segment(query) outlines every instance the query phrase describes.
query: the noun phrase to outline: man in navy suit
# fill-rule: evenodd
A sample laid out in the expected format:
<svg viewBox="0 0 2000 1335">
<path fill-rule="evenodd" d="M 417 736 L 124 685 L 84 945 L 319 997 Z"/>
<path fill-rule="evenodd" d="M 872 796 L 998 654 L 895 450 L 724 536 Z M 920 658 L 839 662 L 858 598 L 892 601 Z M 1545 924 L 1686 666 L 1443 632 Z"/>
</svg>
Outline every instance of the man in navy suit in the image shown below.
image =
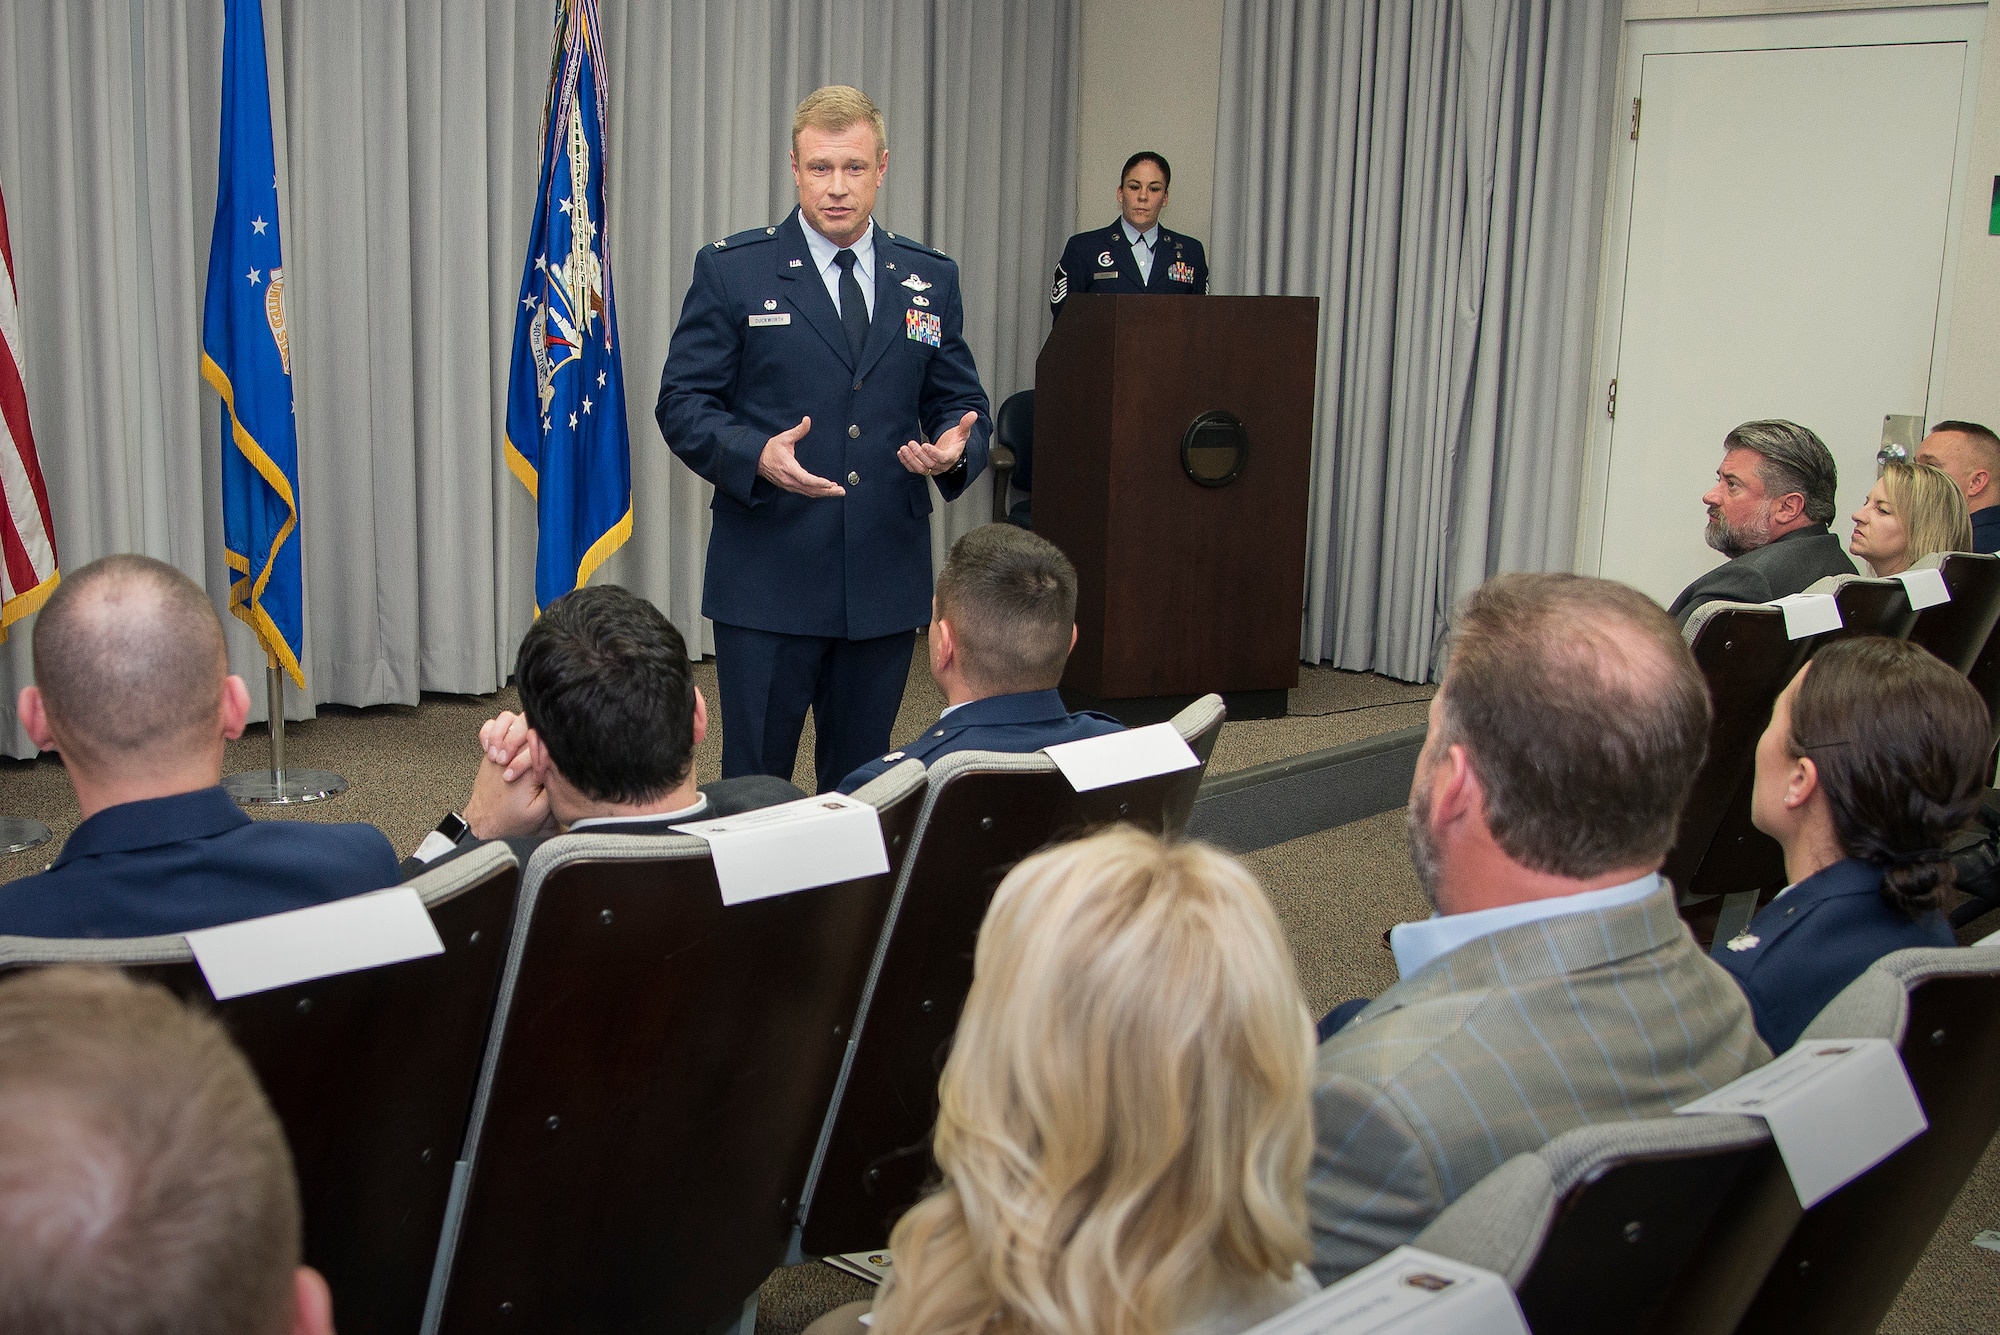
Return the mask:
<svg viewBox="0 0 2000 1335">
<path fill-rule="evenodd" d="M 1051 315 L 1059 317 L 1069 296 L 1079 292 L 1136 293 L 1202 295 L 1207 290 L 1208 270 L 1201 241 L 1163 228 L 1158 219 L 1169 198 L 1170 168 L 1161 154 L 1142 150 L 1126 161 L 1117 194 L 1121 217 L 1110 226 L 1071 236 L 1055 271 L 1050 294 Z"/>
<path fill-rule="evenodd" d="M 1048 541 L 1010 524 L 995 523 L 972 530 L 955 542 L 939 575 L 928 643 L 931 672 L 948 700 L 943 716 L 915 742 L 858 767 L 841 782 L 840 791 L 848 793 L 907 758 L 930 762 L 953 751 L 978 750 L 1022 753 L 1120 730 L 1120 722 L 1097 712 L 1068 713 L 1057 689 L 1075 639 L 1076 574 L 1070 561 Z"/>
<path fill-rule="evenodd" d="M 715 624 L 725 777 L 757 773 L 790 778 L 807 708 L 815 717 L 817 787 L 827 789 L 862 760 L 886 748 L 907 679 L 915 629 L 929 618 L 931 480 L 949 501 L 984 469 L 991 426 L 988 402 L 966 343 L 956 265 L 942 254 L 873 223 L 870 214 L 888 163 L 883 122 L 873 103 L 856 89 L 834 85 L 809 94 L 795 113 L 791 161 L 800 207 L 779 224 L 738 234 L 701 249 L 665 366 L 655 415 L 673 453 L 715 487 L 702 610 Z"/>
<path fill-rule="evenodd" d="M 515 676 L 523 712 L 502 712 L 481 728 L 482 757 L 464 814 L 450 813 L 402 865 L 405 875 L 414 875 L 488 839 L 506 838 L 523 864 L 542 840 L 564 831 L 625 834 L 667 834 L 680 822 L 719 818 L 804 797 L 787 780 L 753 774 L 699 786 L 693 752 L 705 736 L 708 715 L 679 631 L 652 603 L 614 584 L 574 590 L 552 602 L 531 627 L 518 650 Z"/>
<path fill-rule="evenodd" d="M 39 615 L 32 644 L 37 685 L 21 690 L 17 714 L 36 747 L 59 752 L 84 818 L 47 871 L 0 886 L 0 935 L 112 938 L 178 933 L 326 902 L 397 883 L 397 859 L 386 837 L 370 825 L 251 820 L 220 786 L 225 742 L 243 732 L 250 701 L 242 678 L 229 674 L 221 623 L 204 593 L 175 568 L 145 556 L 117 555 L 94 561 L 64 580 Z"/>
</svg>

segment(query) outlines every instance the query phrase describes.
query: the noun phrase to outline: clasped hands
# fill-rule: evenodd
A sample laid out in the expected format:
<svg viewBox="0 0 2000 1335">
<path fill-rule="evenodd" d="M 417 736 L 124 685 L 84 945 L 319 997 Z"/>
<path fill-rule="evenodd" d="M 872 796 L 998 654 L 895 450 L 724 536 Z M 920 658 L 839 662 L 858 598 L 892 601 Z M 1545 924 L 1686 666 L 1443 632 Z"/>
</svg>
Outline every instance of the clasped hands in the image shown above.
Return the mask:
<svg viewBox="0 0 2000 1335">
<path fill-rule="evenodd" d="M 552 834 L 558 831 L 545 784 L 547 759 L 540 740 L 520 714 L 504 710 L 481 726 L 479 735 L 482 757 L 472 794 L 462 814 L 471 833 L 481 839 Z"/>
<path fill-rule="evenodd" d="M 810 497 L 833 497 L 845 495 L 845 488 L 804 468 L 796 458 L 796 446 L 811 428 L 809 415 L 796 426 L 768 439 L 758 461 L 758 474 L 783 490 Z M 897 450 L 897 458 L 909 472 L 934 477 L 950 471 L 961 459 L 978 414 L 968 410 L 956 425 L 944 432 L 934 444 L 912 439 Z"/>
</svg>

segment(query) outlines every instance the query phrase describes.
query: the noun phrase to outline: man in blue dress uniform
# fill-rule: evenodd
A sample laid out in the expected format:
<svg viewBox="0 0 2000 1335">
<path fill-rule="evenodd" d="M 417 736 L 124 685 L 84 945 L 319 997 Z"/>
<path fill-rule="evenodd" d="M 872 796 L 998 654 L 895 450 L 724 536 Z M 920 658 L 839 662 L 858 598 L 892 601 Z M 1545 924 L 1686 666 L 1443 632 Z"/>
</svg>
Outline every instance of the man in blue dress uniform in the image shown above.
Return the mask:
<svg viewBox="0 0 2000 1335">
<path fill-rule="evenodd" d="M 1138 293 L 1204 295 L 1209 274 L 1201 241 L 1163 228 L 1158 219 L 1168 199 L 1170 168 L 1162 155 L 1145 150 L 1132 156 L 1124 166 L 1117 195 L 1122 217 L 1109 227 L 1077 234 L 1068 241 L 1054 275 L 1050 295 L 1052 314 L 1059 317 L 1069 296 L 1079 292 Z"/>
<path fill-rule="evenodd" d="M 836 85 L 810 93 L 795 113 L 791 161 L 800 207 L 779 224 L 738 234 L 702 249 L 665 365 L 655 416 L 673 453 L 715 487 L 702 610 L 715 624 L 723 734 L 723 775 L 791 776 L 807 707 L 815 719 L 817 784 L 822 791 L 887 746 L 906 682 L 915 632 L 930 616 L 930 479 L 950 501 L 984 469 L 992 427 L 988 402 L 965 341 L 956 265 L 940 253 L 872 223 L 871 210 L 888 162 L 882 115 L 860 90 Z"/>
<path fill-rule="evenodd" d="M 946 754 L 966 750 L 1030 753 L 1051 745 L 1123 730 L 1118 720 L 1096 712 L 1068 712 L 1057 688 L 1076 638 L 1077 579 L 1073 565 L 1053 543 L 1010 524 L 996 523 L 971 530 L 954 544 L 939 575 L 928 645 L 931 671 L 948 704 L 937 723 L 909 745 L 861 765 L 839 784 L 847 794 L 909 757 L 929 763 Z"/>
</svg>

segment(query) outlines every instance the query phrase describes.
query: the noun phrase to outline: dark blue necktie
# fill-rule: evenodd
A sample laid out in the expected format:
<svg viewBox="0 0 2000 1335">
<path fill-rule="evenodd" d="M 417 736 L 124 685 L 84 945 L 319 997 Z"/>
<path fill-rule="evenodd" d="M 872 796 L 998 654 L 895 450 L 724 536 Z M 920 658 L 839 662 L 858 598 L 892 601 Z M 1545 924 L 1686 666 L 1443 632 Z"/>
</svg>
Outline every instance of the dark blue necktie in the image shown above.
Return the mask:
<svg viewBox="0 0 2000 1335">
<path fill-rule="evenodd" d="M 857 257 L 851 249 L 840 249 L 835 256 L 835 262 L 841 271 L 838 287 L 842 320 L 851 356 L 857 363 L 867 338 L 869 323 L 868 311 L 860 285 L 855 275 Z"/>
</svg>

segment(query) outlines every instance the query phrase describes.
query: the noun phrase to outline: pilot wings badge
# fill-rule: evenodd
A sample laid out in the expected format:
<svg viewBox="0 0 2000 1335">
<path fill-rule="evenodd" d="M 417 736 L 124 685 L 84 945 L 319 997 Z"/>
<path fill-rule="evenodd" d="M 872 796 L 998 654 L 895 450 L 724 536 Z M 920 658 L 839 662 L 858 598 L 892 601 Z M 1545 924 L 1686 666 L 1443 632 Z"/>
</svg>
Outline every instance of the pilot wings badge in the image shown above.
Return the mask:
<svg viewBox="0 0 2000 1335">
<path fill-rule="evenodd" d="M 914 291 L 920 292 L 931 288 L 933 284 L 924 280 L 913 272 L 904 280 L 901 285 Z"/>
</svg>

